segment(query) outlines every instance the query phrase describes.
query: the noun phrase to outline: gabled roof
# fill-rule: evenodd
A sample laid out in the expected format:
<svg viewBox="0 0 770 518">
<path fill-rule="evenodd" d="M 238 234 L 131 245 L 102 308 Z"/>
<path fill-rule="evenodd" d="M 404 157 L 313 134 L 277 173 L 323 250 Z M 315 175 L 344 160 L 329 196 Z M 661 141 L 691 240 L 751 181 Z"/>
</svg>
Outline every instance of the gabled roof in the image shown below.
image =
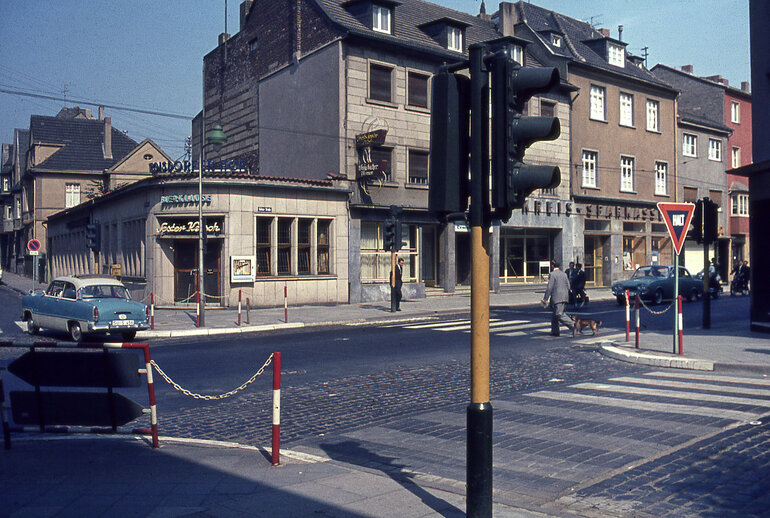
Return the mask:
<svg viewBox="0 0 770 518">
<path fill-rule="evenodd" d="M 138 145 L 135 141 L 113 127 L 111 129 L 112 158 L 104 158 L 103 146 L 105 121 L 96 119 L 66 119 L 54 117 L 33 115 L 30 120 L 30 146 L 37 144 L 49 144 L 63 147 L 42 163 L 37 165 L 35 169 L 59 171 L 103 171 L 122 159 Z"/>
<path fill-rule="evenodd" d="M 536 33 L 555 32 L 563 35 L 565 42 L 559 47 L 552 46 L 546 39 L 541 40 L 555 55 L 569 58 L 572 62 L 582 64 L 645 81 L 671 90 L 669 85 L 644 68 L 627 61 L 624 67 L 610 65 L 605 57 L 597 53 L 595 49 L 597 40 L 605 40 L 625 47 L 625 43 L 615 39 L 606 37 L 587 23 L 523 1 L 518 1 L 515 5 L 521 22 L 525 23 Z"/>
<path fill-rule="evenodd" d="M 351 34 L 365 37 L 373 40 L 411 47 L 423 51 L 445 55 L 449 59 L 460 60 L 464 58 L 462 53 L 449 51 L 420 28 L 440 22 L 464 28 L 464 48 L 467 49 L 468 45 L 499 38 L 500 34 L 492 22 L 479 17 L 420 0 L 402 0 L 397 4 L 372 0 L 371 4 L 394 5 L 393 26 L 393 34 L 387 34 L 374 31 L 353 15 L 345 6 L 345 0 L 314 0 L 330 19 Z"/>
</svg>

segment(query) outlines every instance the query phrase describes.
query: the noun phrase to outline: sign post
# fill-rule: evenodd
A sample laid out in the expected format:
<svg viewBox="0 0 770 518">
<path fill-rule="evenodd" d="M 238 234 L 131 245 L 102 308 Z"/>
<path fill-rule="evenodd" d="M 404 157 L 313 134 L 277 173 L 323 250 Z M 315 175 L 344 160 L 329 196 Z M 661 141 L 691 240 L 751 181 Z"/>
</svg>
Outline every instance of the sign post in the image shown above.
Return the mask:
<svg viewBox="0 0 770 518">
<path fill-rule="evenodd" d="M 679 292 L 679 256 L 681 252 L 692 217 L 695 205 L 691 203 L 667 203 L 659 202 L 657 206 L 661 213 L 668 230 L 675 251 L 674 260 L 674 268 L 675 272 L 674 283 L 674 304 L 678 300 Z M 674 310 L 673 351 L 676 355 L 679 329 L 679 313 Z"/>
<path fill-rule="evenodd" d="M 41 244 L 39 240 L 35 239 L 30 239 L 27 244 L 27 246 L 29 253 L 33 258 L 32 281 L 32 291 L 34 291 L 37 274 L 38 264 L 38 257 L 40 253 Z"/>
</svg>

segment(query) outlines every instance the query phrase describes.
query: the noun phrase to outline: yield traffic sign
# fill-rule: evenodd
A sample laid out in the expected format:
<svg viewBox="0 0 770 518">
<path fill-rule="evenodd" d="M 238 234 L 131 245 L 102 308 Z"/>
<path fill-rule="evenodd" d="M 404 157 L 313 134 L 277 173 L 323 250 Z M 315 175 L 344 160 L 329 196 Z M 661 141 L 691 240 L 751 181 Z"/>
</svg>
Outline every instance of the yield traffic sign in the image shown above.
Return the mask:
<svg viewBox="0 0 770 518">
<path fill-rule="evenodd" d="M 683 246 L 692 217 L 695 206 L 693 203 L 669 203 L 659 202 L 657 206 L 663 216 L 664 221 L 667 227 L 677 255 L 679 255 Z"/>
</svg>

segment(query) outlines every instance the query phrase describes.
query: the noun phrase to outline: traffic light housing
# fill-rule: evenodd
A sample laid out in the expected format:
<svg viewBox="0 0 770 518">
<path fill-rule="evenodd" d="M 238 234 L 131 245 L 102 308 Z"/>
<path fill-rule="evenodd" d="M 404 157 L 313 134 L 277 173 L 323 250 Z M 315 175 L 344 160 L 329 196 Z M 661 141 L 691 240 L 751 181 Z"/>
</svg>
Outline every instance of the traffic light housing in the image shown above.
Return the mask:
<svg viewBox="0 0 770 518">
<path fill-rule="evenodd" d="M 86 244 L 89 249 L 96 251 L 100 249 L 100 244 L 99 225 L 94 223 L 88 223 L 86 226 Z"/>
<path fill-rule="evenodd" d="M 711 244 L 718 240 L 718 204 L 707 198 L 703 198 L 703 238 L 706 243 Z"/>
<path fill-rule="evenodd" d="M 469 180 L 469 142 L 470 78 L 443 70 L 432 79 L 431 121 L 431 147 L 429 163 L 429 211 L 438 214 L 462 213 L 466 210 L 470 193 Z"/>
<path fill-rule="evenodd" d="M 394 218 L 390 218 L 385 220 L 384 228 L 383 241 L 383 249 L 386 251 L 395 251 L 394 247 L 396 242 L 396 232 L 397 222 Z"/>
<path fill-rule="evenodd" d="M 535 142 L 556 139 L 560 134 L 560 123 L 557 117 L 531 116 L 522 115 L 527 101 L 535 94 L 551 92 L 560 86 L 559 70 L 553 67 L 522 67 L 505 52 L 498 52 L 487 62 L 491 72 L 492 117 L 492 206 L 501 220 L 506 221 L 510 218 L 513 209 L 523 207 L 527 197 L 537 189 L 554 188 L 560 184 L 560 169 L 551 165 L 530 165 L 523 162 L 526 149 Z"/>
<path fill-rule="evenodd" d="M 703 235 L 702 231 L 703 225 L 703 200 L 697 200 L 694 207 L 693 215 L 691 220 L 693 228 L 689 235 L 696 243 L 701 244 L 703 243 Z"/>
</svg>

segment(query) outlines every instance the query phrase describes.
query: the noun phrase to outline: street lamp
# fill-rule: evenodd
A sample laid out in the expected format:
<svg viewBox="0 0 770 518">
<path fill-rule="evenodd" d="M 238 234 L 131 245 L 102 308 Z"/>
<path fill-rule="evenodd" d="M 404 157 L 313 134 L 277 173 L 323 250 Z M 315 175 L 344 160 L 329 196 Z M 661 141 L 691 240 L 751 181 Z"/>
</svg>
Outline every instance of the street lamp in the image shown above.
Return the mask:
<svg viewBox="0 0 770 518">
<path fill-rule="evenodd" d="M 203 187 L 204 148 L 205 116 L 201 116 L 201 142 L 198 186 L 199 188 L 199 197 L 198 201 L 199 209 L 199 259 L 198 280 L 199 298 L 198 302 L 199 322 L 200 327 L 205 326 L 205 291 L 204 244 L 205 228 L 202 211 L 203 197 Z M 217 124 L 209 133 L 206 140 L 218 152 L 227 141 L 227 137 L 223 130 L 221 125 Z"/>
</svg>

